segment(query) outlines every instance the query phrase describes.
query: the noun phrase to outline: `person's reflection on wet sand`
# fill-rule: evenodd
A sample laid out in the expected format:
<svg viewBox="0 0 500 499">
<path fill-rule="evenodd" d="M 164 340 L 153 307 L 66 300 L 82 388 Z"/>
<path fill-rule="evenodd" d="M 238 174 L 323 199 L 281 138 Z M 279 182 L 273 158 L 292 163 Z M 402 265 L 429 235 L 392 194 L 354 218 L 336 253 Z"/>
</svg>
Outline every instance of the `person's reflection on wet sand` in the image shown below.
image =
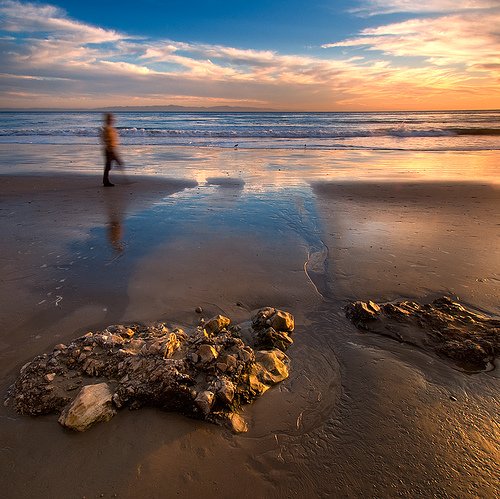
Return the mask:
<svg viewBox="0 0 500 499">
<path fill-rule="evenodd" d="M 125 247 L 123 240 L 124 231 L 123 230 L 123 219 L 126 207 L 126 198 L 122 193 L 112 190 L 114 191 L 106 191 L 106 195 L 103 197 L 107 215 L 107 225 L 106 229 L 108 241 L 115 252 L 119 254 L 124 251 Z"/>
<path fill-rule="evenodd" d="M 108 238 L 112 246 L 117 253 L 120 253 L 124 251 L 124 245 L 122 241 L 123 235 L 123 231 L 121 221 L 117 219 L 115 220 L 110 220 L 108 224 Z"/>
</svg>

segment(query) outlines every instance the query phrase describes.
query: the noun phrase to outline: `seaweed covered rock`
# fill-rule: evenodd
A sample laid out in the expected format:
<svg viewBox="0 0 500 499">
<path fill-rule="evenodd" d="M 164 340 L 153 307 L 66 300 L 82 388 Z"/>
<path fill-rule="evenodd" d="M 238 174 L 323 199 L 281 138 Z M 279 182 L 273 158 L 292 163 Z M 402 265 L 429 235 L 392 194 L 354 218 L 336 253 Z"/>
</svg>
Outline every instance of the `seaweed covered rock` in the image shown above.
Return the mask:
<svg viewBox="0 0 500 499">
<path fill-rule="evenodd" d="M 220 315 L 201 324 L 189 334 L 178 328 L 170 330 L 164 322 L 146 326 L 137 324 L 109 326 L 101 331 L 87 333 L 67 345 L 59 344 L 49 353 L 44 353 L 23 366 L 17 380 L 10 390 L 8 400 L 19 413 L 33 415 L 53 413 L 61 413 L 59 423 L 81 432 L 96 422 L 108 420 L 119 409 L 124 407 L 137 408 L 146 405 L 179 412 L 215 423 L 226 423 L 236 432 L 247 428 L 238 412 L 239 408 L 261 395 L 272 386 L 288 377 L 289 360 L 284 351 L 293 343 L 289 335 L 294 326 L 293 315 L 276 309 L 260 309 L 251 320 L 242 325 L 232 326 L 229 318 Z"/>
<path fill-rule="evenodd" d="M 359 301 L 348 304 L 345 308 L 346 316 L 360 329 L 388 336 L 397 340 L 426 349 L 432 349 L 438 354 L 449 358 L 464 368 L 474 370 L 483 369 L 500 354 L 500 320 L 487 317 L 471 311 L 447 297 L 442 297 L 429 304 L 421 304 L 411 301 L 379 304 Z"/>
</svg>

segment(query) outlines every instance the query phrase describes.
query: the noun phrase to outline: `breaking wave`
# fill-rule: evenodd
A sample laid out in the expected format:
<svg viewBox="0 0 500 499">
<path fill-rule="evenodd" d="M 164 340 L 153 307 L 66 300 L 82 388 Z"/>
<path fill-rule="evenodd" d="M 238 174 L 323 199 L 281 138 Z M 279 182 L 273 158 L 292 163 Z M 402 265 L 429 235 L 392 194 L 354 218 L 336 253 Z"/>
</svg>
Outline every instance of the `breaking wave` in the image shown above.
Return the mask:
<svg viewBox="0 0 500 499">
<path fill-rule="evenodd" d="M 357 113 L 166 113 L 130 112 L 116 113 L 119 133 L 123 143 L 131 145 L 179 145 L 229 147 L 237 144 L 241 147 L 269 147 L 294 148 L 298 147 L 339 148 L 441 150 L 467 150 L 500 149 L 500 111 L 459 112 Z M 88 112 L 2 112 L 0 116 L 0 142 L 7 143 L 25 142 L 44 143 L 97 143 L 100 131 L 101 114 Z"/>
<path fill-rule="evenodd" d="M 121 137 L 170 137 L 231 139 L 236 138 L 271 138 L 312 139 L 316 138 L 325 139 L 337 139 L 363 137 L 399 137 L 403 138 L 418 137 L 483 136 L 500 136 L 500 128 L 458 128 L 436 129 L 417 129 L 393 128 L 372 130 L 347 130 L 325 129 L 289 128 L 280 127 L 273 129 L 269 129 L 258 127 L 247 129 L 202 130 L 194 129 L 169 129 L 125 127 L 117 127 Z M 0 129 L 0 136 L 30 136 L 95 137 L 99 135 L 99 128 L 79 128 L 53 129 L 49 130 L 42 128 L 27 128 L 25 129 Z"/>
</svg>

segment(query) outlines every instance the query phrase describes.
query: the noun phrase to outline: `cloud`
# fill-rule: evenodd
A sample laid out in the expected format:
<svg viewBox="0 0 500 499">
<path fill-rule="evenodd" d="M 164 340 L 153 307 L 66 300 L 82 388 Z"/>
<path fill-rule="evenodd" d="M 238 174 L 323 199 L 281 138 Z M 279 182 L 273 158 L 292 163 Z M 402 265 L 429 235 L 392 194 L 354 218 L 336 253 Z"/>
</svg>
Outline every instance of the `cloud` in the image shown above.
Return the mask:
<svg viewBox="0 0 500 499">
<path fill-rule="evenodd" d="M 427 108 L 438 107 L 500 107 L 498 91 L 498 34 L 474 12 L 435 17 L 424 17 L 365 29 L 358 36 L 326 45 L 351 53 L 326 57 L 317 57 L 219 45 L 132 37 L 70 19 L 64 11 L 54 6 L 6 0 L 0 0 L 0 105 L 40 106 L 55 105 L 78 107 L 103 105 L 154 104 L 214 105 L 227 103 L 303 110 Z M 408 62 L 408 57 L 416 55 L 427 60 L 425 64 Z M 490 19 L 499 25 L 498 12 L 490 12 Z M 406 2 L 391 0 L 392 9 Z"/>
<path fill-rule="evenodd" d="M 4 0 L 0 2 L 0 29 L 10 32 L 37 33 L 49 32 L 50 33 L 57 32 L 59 39 L 75 40 L 81 43 L 100 43 L 118 41 L 124 36 L 115 31 L 87 25 L 67 18 L 63 10 L 53 6 L 28 3 L 23 3 L 13 0 Z"/>
<path fill-rule="evenodd" d="M 496 66 L 500 61 L 500 32 L 497 28 L 500 24 L 500 12 L 491 12 L 486 23 L 483 14 L 474 13 L 451 15 L 439 17 L 412 19 L 405 21 L 363 30 L 360 36 L 342 41 L 323 45 L 324 48 L 341 47 L 362 47 L 371 51 L 380 51 L 387 55 L 401 57 L 424 57 L 428 65 L 447 66 L 461 65 L 469 69 L 483 68 L 484 71 L 497 72 Z"/>
<path fill-rule="evenodd" d="M 121 61 L 117 62 L 113 61 L 105 61 L 107 60 L 98 62 L 100 65 L 104 66 L 106 71 L 112 71 L 115 75 L 120 73 L 126 75 L 134 74 L 141 75 L 150 75 L 155 73 L 155 72 L 146 67 L 135 64 L 130 63 Z"/>
<path fill-rule="evenodd" d="M 352 12 L 372 15 L 398 13 L 434 13 L 455 12 L 494 8 L 499 6 L 497 0 L 422 0 L 418 1 L 412 0 L 363 0 L 360 7 L 352 10 Z"/>
</svg>

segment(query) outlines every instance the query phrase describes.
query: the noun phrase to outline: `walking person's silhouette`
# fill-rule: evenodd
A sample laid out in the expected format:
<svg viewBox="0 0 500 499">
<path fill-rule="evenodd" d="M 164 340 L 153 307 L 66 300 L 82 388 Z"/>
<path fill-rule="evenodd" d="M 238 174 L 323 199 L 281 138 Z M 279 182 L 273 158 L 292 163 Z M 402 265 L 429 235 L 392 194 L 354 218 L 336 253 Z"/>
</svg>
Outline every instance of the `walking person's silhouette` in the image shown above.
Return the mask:
<svg viewBox="0 0 500 499">
<path fill-rule="evenodd" d="M 106 187 L 111 187 L 115 185 L 109 181 L 109 173 L 112 167 L 112 162 L 114 161 L 121 167 L 123 166 L 123 162 L 117 153 L 116 148 L 118 144 L 118 134 L 116 130 L 113 126 L 114 121 L 114 117 L 112 113 L 106 113 L 104 119 L 104 125 L 101 132 L 101 140 L 104 146 L 105 163 L 103 179 L 103 185 Z"/>
</svg>

